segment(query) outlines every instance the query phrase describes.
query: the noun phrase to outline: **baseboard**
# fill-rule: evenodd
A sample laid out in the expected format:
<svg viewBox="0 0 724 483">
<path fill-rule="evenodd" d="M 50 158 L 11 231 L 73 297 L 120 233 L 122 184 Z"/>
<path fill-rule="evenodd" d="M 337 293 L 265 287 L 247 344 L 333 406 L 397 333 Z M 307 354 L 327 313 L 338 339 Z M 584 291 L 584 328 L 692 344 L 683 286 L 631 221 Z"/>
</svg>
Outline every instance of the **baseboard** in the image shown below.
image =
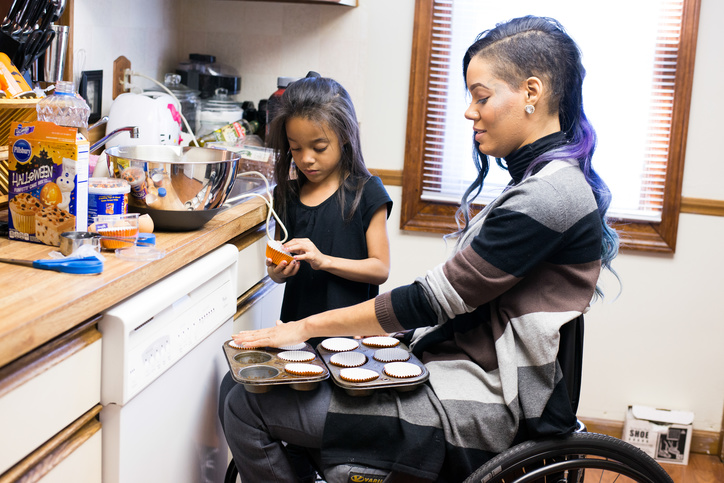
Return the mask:
<svg viewBox="0 0 724 483">
<path fill-rule="evenodd" d="M 692 434 L 692 441 L 691 452 L 700 454 L 719 455 L 722 450 L 722 441 L 724 438 L 724 433 L 712 431 L 704 431 L 695 429 Z M 624 422 L 619 421 L 591 418 L 580 418 L 590 432 L 600 433 L 622 439 Z"/>
</svg>

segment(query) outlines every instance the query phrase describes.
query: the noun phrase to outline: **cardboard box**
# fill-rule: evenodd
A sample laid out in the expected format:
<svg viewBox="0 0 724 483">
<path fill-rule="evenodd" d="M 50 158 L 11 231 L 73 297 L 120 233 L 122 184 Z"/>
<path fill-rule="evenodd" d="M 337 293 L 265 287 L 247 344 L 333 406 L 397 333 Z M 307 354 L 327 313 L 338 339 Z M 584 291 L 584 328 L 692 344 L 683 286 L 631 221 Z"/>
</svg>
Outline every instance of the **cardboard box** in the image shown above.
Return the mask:
<svg viewBox="0 0 724 483">
<path fill-rule="evenodd" d="M 9 239 L 59 246 L 61 233 L 67 231 L 87 231 L 89 142 L 74 128 L 62 127 L 50 122 L 37 121 L 25 123 L 15 122 L 11 126 L 8 142 L 8 162 L 9 180 L 8 209 Z"/>
<path fill-rule="evenodd" d="M 683 411 L 675 411 L 634 405 L 629 406 L 624 426 L 623 440 L 636 446 L 660 463 L 688 464 L 692 433 L 693 429 L 692 425 L 694 417 L 694 413 Z"/>
</svg>

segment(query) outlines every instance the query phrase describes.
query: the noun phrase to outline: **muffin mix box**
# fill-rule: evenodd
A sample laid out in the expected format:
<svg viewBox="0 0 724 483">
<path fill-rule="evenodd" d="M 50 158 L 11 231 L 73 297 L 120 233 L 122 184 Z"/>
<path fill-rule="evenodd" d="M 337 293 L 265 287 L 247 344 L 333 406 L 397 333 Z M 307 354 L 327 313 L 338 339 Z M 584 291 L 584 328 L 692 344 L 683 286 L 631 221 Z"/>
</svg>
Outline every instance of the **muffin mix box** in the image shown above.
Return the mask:
<svg viewBox="0 0 724 483">
<path fill-rule="evenodd" d="M 9 239 L 59 246 L 61 233 L 68 231 L 85 231 L 87 227 L 88 200 L 89 142 L 74 128 L 62 127 L 50 122 L 37 121 L 25 123 L 16 122 L 11 125 L 8 142 L 8 160 L 9 182 L 8 205 Z"/>
</svg>

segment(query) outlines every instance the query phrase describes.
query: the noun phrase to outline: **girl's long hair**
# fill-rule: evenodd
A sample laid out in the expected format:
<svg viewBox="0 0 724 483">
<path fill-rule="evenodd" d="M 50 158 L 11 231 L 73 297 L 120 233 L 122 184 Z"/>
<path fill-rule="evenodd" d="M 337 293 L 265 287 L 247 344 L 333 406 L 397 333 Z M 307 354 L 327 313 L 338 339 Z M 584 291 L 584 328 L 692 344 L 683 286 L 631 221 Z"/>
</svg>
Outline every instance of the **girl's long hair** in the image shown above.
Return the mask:
<svg viewBox="0 0 724 483">
<path fill-rule="evenodd" d="M 601 254 L 602 266 L 615 273 L 610 265 L 618 250 L 618 235 L 607 223 L 606 214 L 611 201 L 610 189 L 592 167 L 591 160 L 596 147 L 597 136 L 584 111 L 582 90 L 585 73 L 579 48 L 559 22 L 551 18 L 527 16 L 496 25 L 493 29 L 481 33 L 467 51 L 463 60 L 463 75 L 465 79 L 471 59 L 481 55 L 492 64 L 497 76 L 504 81 L 513 89 L 518 89 L 522 81 L 533 75 L 542 79 L 551 89 L 549 104 L 551 110 L 557 109 L 561 127 L 565 135 L 566 143 L 539 156 L 529 165 L 526 175 L 535 171 L 537 167 L 554 159 L 576 159 L 595 197 L 603 231 Z M 465 192 L 457 216 L 464 232 L 467 228 L 470 220 L 470 203 L 480 192 L 489 169 L 489 157 L 479 152 L 479 145 L 473 137 L 473 157 L 479 176 Z M 497 164 L 504 168 L 501 160 L 497 159 Z"/>
<path fill-rule="evenodd" d="M 360 203 L 364 185 L 371 175 L 365 164 L 361 149 L 359 127 L 353 103 L 347 91 L 333 79 L 321 77 L 312 71 L 308 76 L 289 85 L 281 97 L 280 103 L 274 112 L 266 143 L 277 153 L 274 176 L 276 184 L 274 205 L 282 220 L 286 220 L 286 209 L 292 196 L 299 196 L 301 186 L 308 181 L 304 174 L 294 165 L 286 130 L 287 119 L 300 118 L 319 123 L 333 131 L 339 141 L 341 150 L 340 169 L 341 189 L 337 192 L 344 220 L 350 220 Z M 345 190 L 355 194 L 351 206 L 345 207 Z"/>
</svg>

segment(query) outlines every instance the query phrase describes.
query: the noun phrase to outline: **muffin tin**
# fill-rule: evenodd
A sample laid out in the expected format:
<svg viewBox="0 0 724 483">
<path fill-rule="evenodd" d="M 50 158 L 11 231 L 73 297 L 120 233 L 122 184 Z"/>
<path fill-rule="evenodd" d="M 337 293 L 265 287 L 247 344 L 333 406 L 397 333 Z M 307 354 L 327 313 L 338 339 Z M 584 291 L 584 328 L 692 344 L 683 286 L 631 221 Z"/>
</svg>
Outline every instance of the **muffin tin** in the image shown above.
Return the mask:
<svg viewBox="0 0 724 483">
<path fill-rule="evenodd" d="M 397 378 L 389 376 L 384 372 L 384 367 L 387 362 L 381 362 L 374 359 L 375 352 L 384 348 L 365 346 L 360 339 L 357 348 L 349 351 L 331 351 L 324 348 L 323 342 L 318 345 L 316 349 L 329 370 L 333 381 L 339 386 L 345 389 L 348 394 L 355 396 L 368 396 L 376 389 L 385 388 L 393 388 L 400 391 L 412 390 L 429 379 L 429 373 L 423 364 L 410 352 L 408 347 L 401 343 L 395 347 L 407 351 L 410 357 L 406 362 L 416 365 L 421 369 L 421 374 L 413 377 Z M 340 371 L 346 368 L 331 364 L 330 359 L 336 354 L 341 354 L 347 352 L 360 352 L 366 356 L 366 363 L 356 367 L 372 370 L 378 373 L 379 377 L 371 381 L 363 382 L 353 382 L 345 380 L 340 377 Z"/>
<path fill-rule="evenodd" d="M 307 351 L 314 355 L 313 359 L 303 363 L 317 366 L 323 369 L 319 375 L 297 375 L 286 372 L 284 367 L 288 364 L 299 364 L 295 361 L 288 361 L 280 358 L 278 354 L 290 350 L 290 348 L 269 348 L 241 349 L 233 346 L 229 340 L 224 343 L 223 348 L 233 379 L 244 386 L 247 391 L 254 393 L 264 393 L 270 391 L 275 385 L 290 385 L 293 389 L 305 391 L 315 389 L 319 382 L 329 378 L 330 372 L 320 357 L 309 344 L 305 343 L 303 347 L 295 347 L 293 351 Z"/>
</svg>

